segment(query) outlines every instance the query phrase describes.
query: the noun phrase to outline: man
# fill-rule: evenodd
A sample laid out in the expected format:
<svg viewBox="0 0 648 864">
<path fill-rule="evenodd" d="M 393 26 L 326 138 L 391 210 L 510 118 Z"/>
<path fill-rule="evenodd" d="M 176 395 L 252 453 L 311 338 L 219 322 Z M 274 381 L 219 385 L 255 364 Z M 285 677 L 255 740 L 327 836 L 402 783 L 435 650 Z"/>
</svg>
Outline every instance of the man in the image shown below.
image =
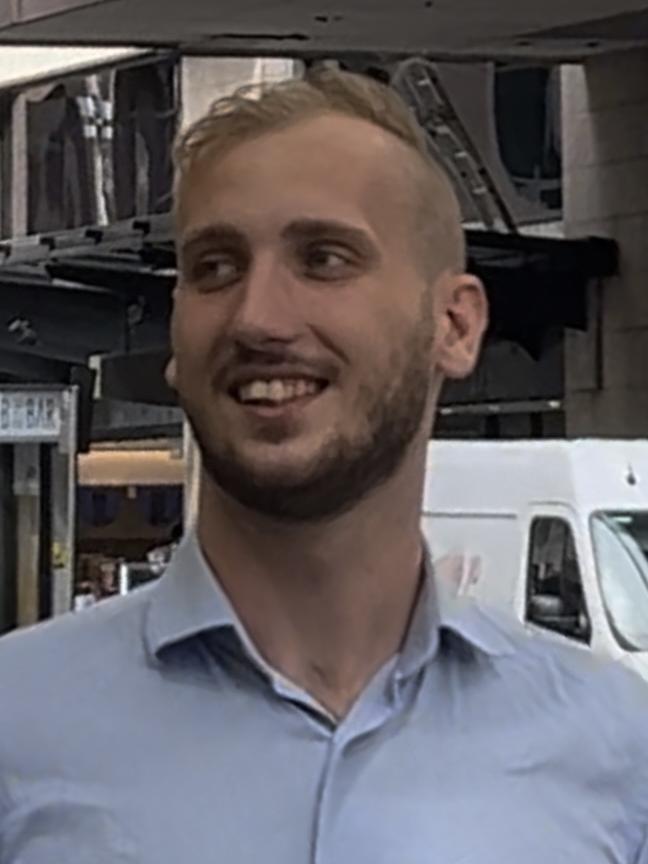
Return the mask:
<svg viewBox="0 0 648 864">
<path fill-rule="evenodd" d="M 8 638 L 0 645 L 0 864 L 222 862 L 226 864 L 549 864 L 643 864 L 648 861 L 648 700 L 642 684 L 622 669 L 529 637 L 477 607 L 460 605 L 436 585 L 420 536 L 419 519 L 426 446 L 442 381 L 471 372 L 488 317 L 481 284 L 466 273 L 458 204 L 441 170 L 429 157 L 404 105 L 378 84 L 330 71 L 221 102 L 179 142 L 176 210 L 179 263 L 169 374 L 201 448 L 204 475 L 197 523 L 159 583 L 127 597 Z M 88 753 L 80 729 L 98 745 Z"/>
</svg>

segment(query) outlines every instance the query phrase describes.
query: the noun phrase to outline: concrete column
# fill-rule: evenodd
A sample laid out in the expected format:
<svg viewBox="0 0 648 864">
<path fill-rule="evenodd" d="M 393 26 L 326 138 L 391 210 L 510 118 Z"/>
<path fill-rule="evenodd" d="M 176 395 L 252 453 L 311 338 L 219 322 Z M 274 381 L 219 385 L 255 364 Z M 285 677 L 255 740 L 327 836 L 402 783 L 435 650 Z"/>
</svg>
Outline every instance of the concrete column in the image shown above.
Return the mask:
<svg viewBox="0 0 648 864">
<path fill-rule="evenodd" d="M 217 99 L 230 94 L 241 86 L 248 84 L 282 80 L 295 75 L 296 61 L 277 58 L 231 58 L 209 57 L 188 57 L 181 60 L 181 93 L 182 121 L 185 125 L 199 118 L 209 107 L 211 103 Z"/>
<path fill-rule="evenodd" d="M 588 334 L 569 333 L 566 349 L 566 397 L 567 431 L 569 436 L 594 435 L 617 437 L 648 437 L 648 50 L 594 58 L 583 66 L 566 67 L 563 72 L 564 213 L 566 236 L 574 237 L 594 234 L 614 238 L 620 245 L 622 273 L 602 286 L 593 286 L 591 294 L 591 325 Z"/>
<path fill-rule="evenodd" d="M 14 449 L 15 458 L 14 467 L 14 493 L 16 497 L 17 525 L 17 622 L 19 626 L 31 625 L 39 621 L 40 592 L 39 587 L 39 565 L 41 517 L 41 503 L 40 448 L 38 444 L 19 444 Z"/>
<path fill-rule="evenodd" d="M 25 93 L 18 93 L 12 102 L 11 107 L 11 127 L 10 144 L 11 176 L 9 193 L 5 198 L 5 202 L 10 204 L 10 209 L 5 218 L 7 232 L 7 236 L 19 237 L 27 234 L 28 220 L 27 191 L 28 178 L 27 163 L 27 97 Z"/>
<path fill-rule="evenodd" d="M 296 75 L 296 64 L 294 60 L 254 58 L 188 57 L 182 59 L 181 72 L 181 90 L 182 124 L 186 126 L 203 115 L 215 100 L 229 94 L 245 84 L 282 80 Z M 199 454 L 188 424 L 184 423 L 185 480 L 185 505 L 184 509 L 185 527 L 189 527 L 195 518 L 198 501 L 201 472 Z"/>
</svg>

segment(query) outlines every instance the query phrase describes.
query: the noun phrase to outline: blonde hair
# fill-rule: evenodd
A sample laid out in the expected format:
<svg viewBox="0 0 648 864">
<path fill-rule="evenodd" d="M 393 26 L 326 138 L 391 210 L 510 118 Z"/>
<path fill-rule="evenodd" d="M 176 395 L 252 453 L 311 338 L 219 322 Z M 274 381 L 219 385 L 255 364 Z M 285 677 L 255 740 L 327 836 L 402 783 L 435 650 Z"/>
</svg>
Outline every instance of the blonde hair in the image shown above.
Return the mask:
<svg viewBox="0 0 648 864">
<path fill-rule="evenodd" d="M 369 122 L 394 136 L 413 153 L 416 173 L 414 189 L 419 211 L 418 216 L 424 256 L 439 271 L 444 268 L 463 269 L 466 255 L 459 203 L 447 174 L 429 152 L 425 135 L 409 108 L 393 89 L 369 77 L 322 66 L 310 69 L 303 78 L 242 86 L 231 95 L 216 100 L 207 112 L 179 135 L 174 150 L 176 173 L 175 199 L 177 204 L 184 178 L 194 164 L 205 156 L 223 155 L 235 146 L 265 133 L 289 127 L 305 119 L 325 113 L 337 113 Z"/>
</svg>

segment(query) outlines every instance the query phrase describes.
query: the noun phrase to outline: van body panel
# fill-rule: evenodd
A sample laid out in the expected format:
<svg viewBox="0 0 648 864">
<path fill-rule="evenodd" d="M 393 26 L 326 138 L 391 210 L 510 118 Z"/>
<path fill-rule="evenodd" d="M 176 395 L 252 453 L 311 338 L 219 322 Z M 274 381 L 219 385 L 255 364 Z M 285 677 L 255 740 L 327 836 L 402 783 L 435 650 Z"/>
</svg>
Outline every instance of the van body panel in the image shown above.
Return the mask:
<svg viewBox="0 0 648 864">
<path fill-rule="evenodd" d="M 442 441 L 429 443 L 424 491 L 422 527 L 440 578 L 449 579 L 456 590 L 512 615 L 530 629 L 623 661 L 648 678 L 648 651 L 628 650 L 615 634 L 602 590 L 599 565 L 592 535 L 592 519 L 598 514 L 648 513 L 648 441 L 591 440 L 571 441 Z M 555 593 L 555 580 L 560 580 L 562 596 L 571 597 L 569 609 L 561 600 L 556 625 L 545 613 L 557 600 L 541 586 L 549 585 Z M 543 608 L 540 625 L 532 618 Z M 643 547 L 648 568 L 648 546 Z"/>
</svg>

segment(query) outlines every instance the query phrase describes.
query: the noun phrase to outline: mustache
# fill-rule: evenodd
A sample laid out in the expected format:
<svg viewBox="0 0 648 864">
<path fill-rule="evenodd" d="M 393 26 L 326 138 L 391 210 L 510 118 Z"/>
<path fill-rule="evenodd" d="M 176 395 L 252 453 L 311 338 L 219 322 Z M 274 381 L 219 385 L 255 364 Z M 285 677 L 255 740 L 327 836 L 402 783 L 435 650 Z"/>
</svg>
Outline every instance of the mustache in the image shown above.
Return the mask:
<svg viewBox="0 0 648 864">
<path fill-rule="evenodd" d="M 217 365 L 213 379 L 215 384 L 227 383 L 239 374 L 247 369 L 267 369 L 270 373 L 273 368 L 293 368 L 306 375 L 331 381 L 338 377 L 339 371 L 338 366 L 328 360 L 307 355 L 282 346 L 266 346 L 257 348 L 238 344 L 230 347 Z"/>
</svg>

